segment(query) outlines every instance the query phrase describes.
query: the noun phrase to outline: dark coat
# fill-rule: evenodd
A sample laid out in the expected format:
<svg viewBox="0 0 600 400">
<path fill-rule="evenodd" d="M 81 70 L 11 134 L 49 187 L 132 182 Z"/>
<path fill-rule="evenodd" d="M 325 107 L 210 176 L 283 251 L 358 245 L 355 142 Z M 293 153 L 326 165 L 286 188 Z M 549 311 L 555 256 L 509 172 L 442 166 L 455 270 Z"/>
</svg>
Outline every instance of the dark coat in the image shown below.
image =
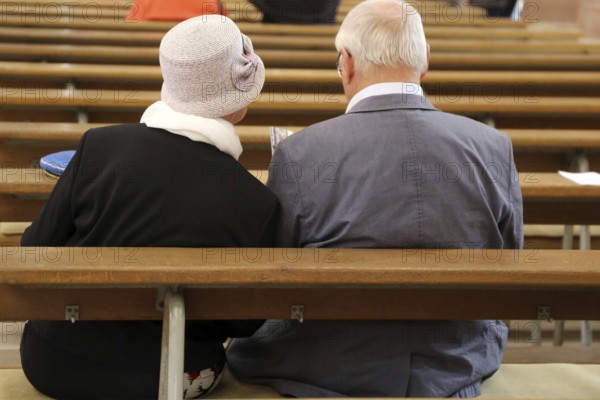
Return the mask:
<svg viewBox="0 0 600 400">
<path fill-rule="evenodd" d="M 311 24 L 334 24 L 340 0 L 249 0 L 264 14 L 263 22 L 286 23 Z"/>
<path fill-rule="evenodd" d="M 213 146 L 140 124 L 107 127 L 90 130 L 83 136 L 73 159 L 56 186 L 44 208 L 23 236 L 21 244 L 32 246 L 116 246 L 139 247 L 268 247 L 273 245 L 278 202 L 275 196 L 233 158 Z M 161 322 L 144 321 L 96 322 L 64 322 L 30 321 L 26 326 L 21 346 L 23 368 L 30 381 L 41 391 L 54 397 L 83 398 L 121 398 L 154 398 L 158 392 Z M 248 336 L 261 325 L 260 321 L 223 322 L 187 321 L 185 371 L 197 371 L 221 363 L 224 356 L 222 342 L 229 336 Z"/>
<path fill-rule="evenodd" d="M 517 0 L 472 0 L 470 4 L 484 8 L 488 17 L 510 17 L 515 7 Z"/>
</svg>

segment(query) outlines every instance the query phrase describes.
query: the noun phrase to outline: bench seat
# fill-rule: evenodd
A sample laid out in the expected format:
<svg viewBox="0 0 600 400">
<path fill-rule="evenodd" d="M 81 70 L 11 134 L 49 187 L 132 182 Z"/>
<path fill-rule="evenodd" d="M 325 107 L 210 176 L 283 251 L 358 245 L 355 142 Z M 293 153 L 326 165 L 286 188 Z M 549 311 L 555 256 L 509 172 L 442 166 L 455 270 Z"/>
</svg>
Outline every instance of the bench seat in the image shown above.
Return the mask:
<svg viewBox="0 0 600 400">
<path fill-rule="evenodd" d="M 588 70 L 597 71 L 600 67 L 600 54 L 527 54 L 511 52 L 505 53 L 491 53 L 439 52 L 435 51 L 431 55 L 429 70 L 450 69 L 484 69 L 553 70 Z M 113 64 L 117 63 L 158 65 L 158 47 L 122 46 L 55 44 L 29 44 L 25 46 L 19 43 L 0 43 L 0 60 L 17 60 L 63 62 L 96 62 L 106 64 Z M 330 69 L 336 56 L 335 51 L 272 50 L 266 49 L 258 52 L 267 67 L 324 68 Z"/>
<path fill-rule="evenodd" d="M 432 51 L 452 51 L 461 50 L 469 52 L 484 52 L 567 53 L 571 54 L 580 53 L 600 53 L 600 45 L 593 43 L 583 43 L 572 38 L 566 41 L 548 40 L 541 39 L 539 31 L 516 31 L 518 36 L 526 32 L 532 39 L 524 37 L 517 39 L 505 39 L 490 30 L 490 34 L 499 36 L 493 46 L 489 45 L 490 36 L 466 39 L 462 38 L 454 39 L 446 39 L 450 35 L 454 36 L 454 29 L 463 30 L 468 33 L 480 28 L 448 28 L 444 37 L 434 37 L 429 39 Z M 27 27 L 4 27 L 0 28 L 0 40 L 7 42 L 93 44 L 132 46 L 158 46 L 165 33 L 152 31 L 136 31 L 132 32 L 111 30 L 67 29 L 38 28 L 34 29 Z M 255 49 L 275 48 L 280 49 L 322 49 L 334 50 L 334 42 L 333 37 L 318 36 L 289 36 L 262 34 L 250 35 Z M 559 36 L 564 33 L 559 31 Z"/>
<path fill-rule="evenodd" d="M 596 400 L 600 391 L 600 365 L 550 364 L 504 364 L 497 373 L 483 384 L 482 388 L 483 392 L 481 398 L 492 399 L 562 399 L 581 400 L 585 399 Z M 42 400 L 50 398 L 36 391 L 27 380 L 21 369 L 1 369 L 0 374 L 0 398 L 14 400 Z M 220 384 L 207 398 L 219 399 L 236 398 L 256 399 L 279 398 L 278 394 L 269 387 L 243 384 L 238 381 L 227 371 Z"/>
<path fill-rule="evenodd" d="M 600 186 L 584 186 L 578 185 L 554 173 L 525 172 L 518 174 L 523 194 L 525 215 L 524 213 L 525 224 L 585 224 L 593 225 L 600 224 L 600 209 L 598 205 L 600 198 Z M 39 169 L 0 168 L 0 222 L 12 222 L 31 221 L 45 203 L 45 195 L 49 194 L 57 181 L 44 175 Z M 267 179 L 269 173 L 264 170 L 251 170 L 253 174 L 264 183 Z"/>
<path fill-rule="evenodd" d="M 470 89 L 469 95 L 486 95 L 492 97 L 491 102 L 500 95 L 508 95 L 512 94 L 534 98 L 544 94 L 541 90 L 562 86 L 562 96 L 572 95 L 586 89 L 594 96 L 600 86 L 600 76 L 597 72 L 575 71 L 469 71 L 434 71 L 429 72 L 424 79 L 423 87 L 429 94 L 453 92 L 465 93 L 465 87 Z M 162 81 L 162 75 L 159 66 L 83 64 L 0 61 L 0 71 L 10 85 L 14 80 L 30 82 L 38 81 L 65 82 L 92 82 L 98 88 L 104 83 L 126 82 L 132 84 L 149 84 L 154 88 L 159 88 Z M 266 86 L 273 86 L 270 90 L 292 90 L 301 85 L 310 85 L 308 92 L 315 91 L 330 93 L 343 93 L 339 77 L 334 69 L 278 68 L 268 68 L 266 72 Z"/>
<path fill-rule="evenodd" d="M 584 155 L 588 158 L 590 170 L 597 170 L 600 165 L 600 130 L 552 129 L 503 129 L 511 138 L 515 155 L 515 162 L 519 171 L 552 172 L 565 168 L 575 155 Z M 47 154 L 63 150 L 74 149 L 84 132 L 91 128 L 103 126 L 107 124 L 50 123 L 4 122 L 0 127 L 0 157 L 7 167 L 24 167 L 37 166 L 40 158 Z M 250 169 L 266 169 L 271 158 L 269 126 L 237 125 L 236 130 L 245 149 L 239 161 Z M 295 132 L 303 128 L 297 126 L 287 128 Z"/>
<path fill-rule="evenodd" d="M 160 91 L 137 90 L 135 85 L 118 90 L 108 90 L 93 88 L 82 90 L 58 87 L 46 88 L 29 88 L 19 85 L 15 87 L 6 86 L 2 94 L 2 108 L 34 107 L 39 108 L 75 108 L 98 109 L 142 112 L 148 106 L 160 99 Z M 431 103 L 443 111 L 471 116 L 499 115 L 524 116 L 540 115 L 545 117 L 558 115 L 562 117 L 597 117 L 600 112 L 600 98 L 576 97 L 500 96 L 457 96 L 449 98 L 439 95 L 434 95 L 427 98 Z M 249 108 L 249 114 L 275 114 L 289 116 L 320 116 L 324 119 L 340 115 L 346 110 L 347 102 L 344 95 L 332 93 L 310 93 L 299 91 L 291 93 L 263 93 Z"/>
<path fill-rule="evenodd" d="M 10 248 L 4 251 L 0 277 L 2 304 L 0 319 L 8 322 L 26 319 L 77 320 L 82 309 L 81 317 L 88 320 L 161 319 L 157 307 L 163 306 L 163 319 L 169 328 L 163 336 L 163 360 L 166 364 L 160 380 L 167 385 L 168 399 L 175 399 L 180 388 L 183 348 L 177 346 L 183 339 L 183 319 L 253 319 L 257 318 L 294 319 L 465 319 L 600 319 L 600 265 L 597 251 L 552 251 L 504 250 L 491 260 L 488 250 L 460 252 L 445 260 L 447 250 L 423 249 L 222 249 L 100 248 L 90 248 Z M 240 310 L 241 298 L 246 306 Z"/>
</svg>

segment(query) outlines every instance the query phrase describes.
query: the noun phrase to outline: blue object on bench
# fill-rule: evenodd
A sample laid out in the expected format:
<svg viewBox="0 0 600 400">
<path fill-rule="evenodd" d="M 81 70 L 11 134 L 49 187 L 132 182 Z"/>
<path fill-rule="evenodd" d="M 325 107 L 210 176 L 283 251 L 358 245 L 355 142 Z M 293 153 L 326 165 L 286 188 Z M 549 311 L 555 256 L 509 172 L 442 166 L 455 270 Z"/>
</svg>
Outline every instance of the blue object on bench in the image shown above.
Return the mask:
<svg viewBox="0 0 600 400">
<path fill-rule="evenodd" d="M 69 150 L 50 154 L 45 156 L 40 159 L 40 167 L 45 171 L 53 175 L 60 176 L 63 174 L 67 166 L 75 154 L 75 150 Z"/>
</svg>

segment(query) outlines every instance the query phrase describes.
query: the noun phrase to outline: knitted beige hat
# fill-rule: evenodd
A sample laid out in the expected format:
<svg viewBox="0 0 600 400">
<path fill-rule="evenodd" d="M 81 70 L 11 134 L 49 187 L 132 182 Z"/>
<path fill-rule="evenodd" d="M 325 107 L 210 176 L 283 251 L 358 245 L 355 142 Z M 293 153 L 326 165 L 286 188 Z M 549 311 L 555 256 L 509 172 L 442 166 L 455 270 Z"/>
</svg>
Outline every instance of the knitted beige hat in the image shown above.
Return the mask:
<svg viewBox="0 0 600 400">
<path fill-rule="evenodd" d="M 161 99 L 176 111 L 209 118 L 221 117 L 242 109 L 259 96 L 264 83 L 265 71 L 263 61 L 254 53 L 251 41 L 247 36 L 243 35 L 233 21 L 227 17 L 219 15 L 203 15 L 181 22 L 166 33 L 161 42 L 159 52 L 160 64 L 164 82 L 161 91 Z"/>
</svg>

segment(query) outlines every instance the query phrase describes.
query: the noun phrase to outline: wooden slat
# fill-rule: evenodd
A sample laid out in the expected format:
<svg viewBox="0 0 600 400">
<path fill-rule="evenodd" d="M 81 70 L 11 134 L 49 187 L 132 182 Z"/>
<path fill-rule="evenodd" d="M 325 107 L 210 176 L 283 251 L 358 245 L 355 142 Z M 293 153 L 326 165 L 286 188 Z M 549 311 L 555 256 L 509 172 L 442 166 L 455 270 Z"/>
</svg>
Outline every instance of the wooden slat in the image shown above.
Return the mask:
<svg viewBox="0 0 600 400">
<path fill-rule="evenodd" d="M 126 60 L 130 62 L 158 64 L 158 48 L 154 47 L 135 47 L 83 45 L 34 44 L 30 43 L 25 46 L 19 43 L 0 43 L 0 56 L 7 57 L 20 57 L 22 56 L 31 57 L 35 60 L 43 60 L 47 58 L 61 60 L 81 59 L 104 60 L 108 62 L 114 62 L 114 60 Z"/>
<path fill-rule="evenodd" d="M 106 124 L 53 123 L 9 122 L 2 122 L 0 125 L 0 141 L 38 142 L 51 141 L 76 143 L 80 139 L 84 132 L 90 129 L 106 126 Z M 236 126 L 236 132 L 240 137 L 243 144 L 258 145 L 268 146 L 270 142 L 269 126 Z M 295 132 L 303 128 L 302 127 L 287 127 Z"/>
<path fill-rule="evenodd" d="M 589 68 L 598 72 L 600 65 L 598 62 L 600 59 L 600 55 L 588 54 L 548 54 L 482 53 L 473 53 L 463 52 L 449 53 L 435 52 L 431 54 L 430 63 L 430 68 L 437 69 L 456 69 L 460 68 L 467 69 L 498 69 L 513 70 L 518 69 L 541 70 L 563 69 L 566 70 L 583 70 Z"/>
<path fill-rule="evenodd" d="M 579 185 L 555 173 L 524 172 L 519 174 L 519 179 L 524 197 L 532 200 L 537 199 L 544 199 L 548 200 L 555 199 L 589 199 L 600 202 L 600 186 Z M 53 189 L 56 179 L 46 175 L 38 168 L 6 168 L 0 170 L 0 194 L 20 195 L 47 194 Z M 262 181 L 266 181 L 269 172 L 262 170 L 252 170 L 250 171 Z"/>
<path fill-rule="evenodd" d="M 158 46 L 164 34 L 160 32 L 148 31 L 123 32 L 110 30 L 86 30 L 41 28 L 35 29 L 15 27 L 0 27 L 0 40 L 10 42 L 49 43 L 82 44 L 138 46 Z M 493 46 L 488 45 L 490 38 L 474 39 L 456 39 L 451 31 L 446 33 L 440 38 L 434 36 L 428 39 L 433 52 L 463 50 L 469 52 L 495 52 L 574 53 L 600 53 L 600 45 L 589 43 L 580 43 L 569 40 L 564 42 L 552 40 L 548 41 L 540 40 L 535 36 L 527 40 L 508 40 L 500 35 L 493 35 L 496 39 Z M 250 36 L 256 49 L 272 48 L 287 49 L 317 49 L 334 50 L 334 37 L 312 36 L 285 36 L 262 34 L 255 34 Z"/>
<path fill-rule="evenodd" d="M 176 249 L 172 254 L 160 248 L 44 248 L 0 248 L 0 284 L 45 286 L 65 284 L 74 285 L 126 285 L 147 286 L 181 284 L 198 287 L 292 288 L 302 286 L 306 288 L 332 288 L 340 286 L 362 288 L 417 288 L 460 289 L 535 288 L 539 290 L 575 290 L 600 288 L 600 251 L 572 251 L 560 256 L 561 252 L 549 250 L 471 250 L 451 249 L 447 250 L 325 249 L 275 249 L 269 250 L 247 249 Z"/>
<path fill-rule="evenodd" d="M 46 202 L 46 200 L 36 196 L 32 198 L 20 198 L 12 195 L 0 194 L 0 222 L 14 222 L 33 221 Z M 49 190 L 39 188 L 37 191 L 43 190 L 49 192 Z"/>
<path fill-rule="evenodd" d="M 406 288 L 387 289 L 379 287 L 358 289 L 333 287 L 306 289 L 296 288 L 274 289 L 247 289 L 241 288 L 203 289 L 185 289 L 186 317 L 190 319 L 290 319 L 292 305 L 304 305 L 304 316 L 305 320 L 334 319 L 340 320 L 349 319 L 402 319 L 425 320 L 513 319 L 536 320 L 539 306 L 550 307 L 552 318 L 566 320 L 585 319 L 600 320 L 600 309 L 596 306 L 600 300 L 599 290 L 572 290 L 495 289 L 477 290 L 465 285 L 459 289 L 443 289 L 439 287 L 418 289 Z M 0 320 L 10 321 L 27 319 L 64 320 L 66 305 L 80 305 L 80 320 L 160 320 L 163 314 L 156 310 L 156 290 L 140 288 L 114 289 L 68 289 L 64 283 L 60 290 L 31 288 L 0 285 Z M 529 275 L 532 281 L 544 272 Z M 269 277 L 271 272 L 263 271 L 261 276 Z M 404 271 L 411 275 L 415 272 L 408 268 Z M 112 271 L 104 271 L 106 276 L 113 275 Z M 98 267 L 98 272 L 103 271 L 103 267 Z M 94 257 L 95 253 L 90 251 L 90 256 Z"/>
<path fill-rule="evenodd" d="M 106 65 L 92 64 L 50 63 L 0 61 L 0 73 L 6 77 L 35 78 L 61 78 L 65 80 L 83 80 L 124 81 L 132 83 L 150 81 L 158 84 L 162 82 L 162 75 L 159 66 Z M 494 87 L 519 85 L 523 87 L 534 84 L 536 89 L 542 86 L 567 86 L 571 88 L 579 86 L 585 87 L 600 86 L 600 72 L 545 72 L 522 71 L 517 72 L 505 71 L 430 71 L 425 77 L 423 83 L 425 87 L 433 85 L 489 85 Z M 339 76 L 335 70 L 285 68 L 287 69 L 268 68 L 266 72 L 266 82 L 272 84 L 328 84 L 341 86 Z"/>
<path fill-rule="evenodd" d="M 520 149 L 595 149 L 600 148 L 600 131 L 592 130 L 555 130 L 533 129 L 508 129 L 504 130 L 511 138 L 513 148 Z"/>
<path fill-rule="evenodd" d="M 469 115 L 494 114 L 504 114 L 527 115 L 537 114 L 594 116 L 600 114 L 600 98 L 566 97 L 540 97 L 524 96 L 520 97 L 508 96 L 503 97 L 469 96 L 451 96 L 435 95 L 428 97 L 433 105 L 447 112 Z M 160 93 L 153 91 L 138 91 L 134 88 L 119 91 L 115 90 L 96 89 L 76 90 L 53 88 L 44 89 L 16 88 L 4 87 L 1 102 L 3 106 L 63 107 L 112 108 L 136 110 L 143 110 L 160 98 Z M 299 93 L 263 93 L 258 100 L 250 105 L 250 114 L 274 113 L 284 115 L 306 114 L 327 116 L 338 115 L 346 110 L 346 98 L 340 94 Z"/>
<path fill-rule="evenodd" d="M 561 150 L 578 149 L 600 149 L 600 130 L 515 129 L 502 130 L 509 135 L 515 149 L 557 149 Z M 37 142 L 51 141 L 76 143 L 85 131 L 107 125 L 103 124 L 53 123 L 7 122 L 1 122 L 0 127 L 0 141 Z M 252 126 L 238 125 L 235 129 L 243 144 L 259 145 L 268 146 L 270 142 L 269 126 Z M 303 128 L 299 126 L 286 127 L 295 132 Z"/>
<path fill-rule="evenodd" d="M 479 38 L 487 40 L 534 40 L 575 41 L 583 35 L 580 29 L 567 27 L 555 28 L 550 26 L 534 29 L 524 29 L 522 25 L 516 27 L 498 26 L 491 23 L 484 26 L 451 26 L 425 25 L 425 34 L 428 39 L 438 38 L 471 39 Z M 62 18 L 56 17 L 51 19 L 45 18 L 38 18 L 37 24 L 33 18 L 29 24 L 21 16 L 1 16 L 4 27 L 46 29 L 65 29 L 119 32 L 126 30 L 130 32 L 155 32 L 163 34 L 176 23 L 155 21 L 141 23 L 104 20 L 97 20 L 93 22 L 88 22 L 84 19 L 76 19 L 72 17 Z M 298 37 L 322 37 L 332 41 L 340 27 L 336 25 L 307 25 L 248 23 L 241 23 L 237 24 L 241 31 L 250 36 L 261 35 L 280 35 Z"/>
<path fill-rule="evenodd" d="M 600 130 L 504 130 L 512 139 L 518 170 L 522 172 L 533 171 L 537 172 L 552 171 L 566 168 L 566 161 L 574 151 L 585 151 L 593 169 L 598 159 L 597 155 L 600 148 Z M 89 129 L 106 125 L 103 124 L 52 123 L 3 122 L 0 126 L 0 159 L 5 163 L 5 167 L 11 165 L 22 168 L 36 165 L 42 156 L 51 153 L 75 148 L 83 133 Z M 269 126 L 259 126 L 237 125 L 236 131 L 245 149 L 239 162 L 252 169 L 266 169 L 271 158 Z M 288 126 L 293 131 L 298 131 L 304 127 Z"/>
<path fill-rule="evenodd" d="M 530 172 L 518 174 L 521 185 L 523 196 L 529 199 L 561 199 L 578 198 L 600 200 L 600 186 L 579 185 L 555 173 L 545 173 Z"/>
<path fill-rule="evenodd" d="M 451 53 L 434 52 L 431 56 L 430 69 L 518 69 L 541 70 L 600 70 L 600 54 L 539 54 L 505 53 L 467 53 L 463 52 Z M 0 59 L 11 60 L 22 59 L 36 61 L 67 61 L 142 64 L 149 64 L 158 65 L 158 49 L 154 47 L 84 45 L 30 44 L 24 46 L 18 43 L 0 43 Z M 264 49 L 258 52 L 267 67 L 293 67 L 322 68 L 333 69 L 335 59 L 337 54 L 333 51 L 272 50 Z"/>
<path fill-rule="evenodd" d="M 525 223 L 534 224 L 600 224 L 600 186 L 581 186 L 565 179 L 554 173 L 546 173 L 530 172 L 518 174 L 524 201 L 524 217 Z M 29 221 L 33 220 L 44 204 L 43 197 L 50 193 L 56 181 L 46 175 L 39 169 L 26 169 L 13 168 L 9 169 L 0 169 L 0 222 Z M 265 183 L 268 177 L 268 172 L 264 170 L 250 170 L 258 179 Z"/>
<path fill-rule="evenodd" d="M 10 167 L 0 169 L 0 194 L 5 195 L 29 195 L 50 194 L 56 183 L 56 179 L 44 174 L 40 168 L 14 168 Z"/>
<path fill-rule="evenodd" d="M 57 123 L 3 122 L 0 125 L 0 140 L 37 141 L 67 141 L 71 142 L 78 141 L 85 131 L 94 128 L 105 126 L 104 124 L 89 124 L 67 123 Z"/>
</svg>

